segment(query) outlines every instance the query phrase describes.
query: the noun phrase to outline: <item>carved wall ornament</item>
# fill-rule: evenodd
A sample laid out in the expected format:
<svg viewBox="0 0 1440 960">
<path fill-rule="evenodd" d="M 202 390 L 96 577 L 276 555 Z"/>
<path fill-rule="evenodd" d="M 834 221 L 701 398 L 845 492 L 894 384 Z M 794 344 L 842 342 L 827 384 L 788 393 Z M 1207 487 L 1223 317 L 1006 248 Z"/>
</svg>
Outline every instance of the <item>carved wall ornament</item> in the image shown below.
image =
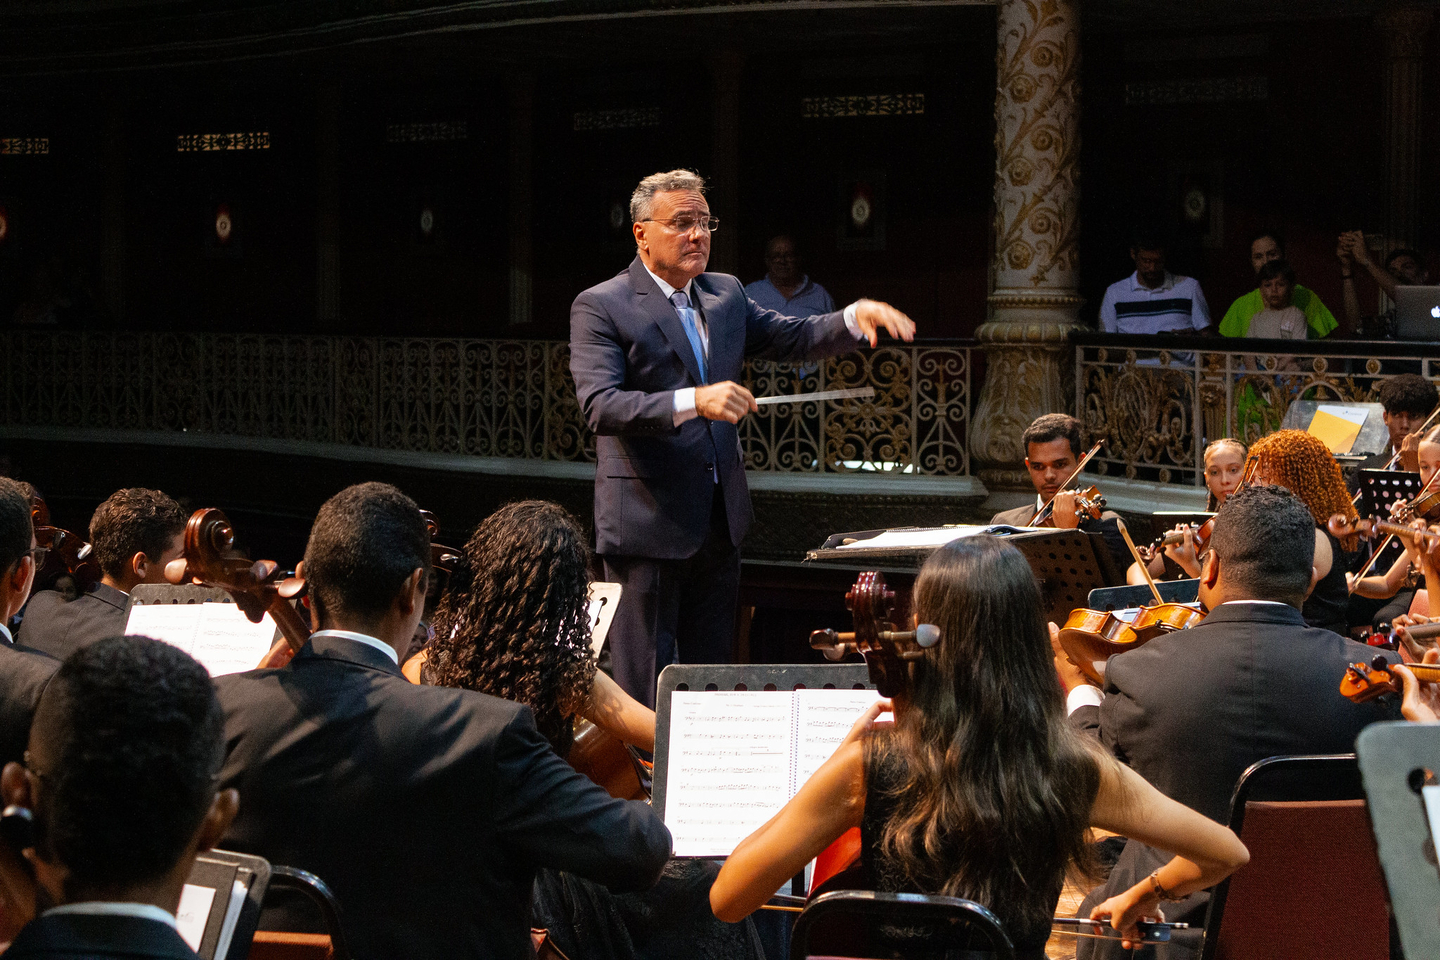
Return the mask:
<svg viewBox="0 0 1440 960">
<path fill-rule="evenodd" d="M 468 139 L 468 122 L 464 120 L 416 123 L 389 123 L 386 128 L 386 140 L 390 143 L 417 143 L 462 141 Z"/>
<path fill-rule="evenodd" d="M 268 150 L 271 146 L 271 135 L 267 130 L 254 132 L 177 135 L 177 152 L 215 152 L 261 150 Z"/>
<path fill-rule="evenodd" d="M 657 106 L 641 106 L 576 112 L 573 116 L 573 128 L 576 132 L 659 127 L 662 121 L 662 109 Z"/>
<path fill-rule="evenodd" d="M 801 101 L 801 116 L 805 119 L 825 119 L 879 116 L 923 115 L 925 111 L 925 94 L 921 92 L 908 93 L 804 97 Z"/>
<path fill-rule="evenodd" d="M 13 138 L 0 138 L 0 155 L 47 155 L 50 151 L 50 138 L 32 137 L 15 137 Z"/>
</svg>

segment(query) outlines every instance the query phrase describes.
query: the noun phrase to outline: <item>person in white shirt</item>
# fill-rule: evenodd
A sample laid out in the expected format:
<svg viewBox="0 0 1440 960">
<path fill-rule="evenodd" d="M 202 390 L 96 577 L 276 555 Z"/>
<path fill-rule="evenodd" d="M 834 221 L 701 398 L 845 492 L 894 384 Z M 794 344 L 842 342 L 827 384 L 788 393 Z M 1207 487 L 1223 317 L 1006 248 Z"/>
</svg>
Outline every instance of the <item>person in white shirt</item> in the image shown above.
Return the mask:
<svg viewBox="0 0 1440 960">
<path fill-rule="evenodd" d="M 0 790 L 5 803 L 31 811 L 33 884 L 26 896 L 12 896 L 26 878 L 7 874 L 5 916 L 39 915 L 23 927 L 6 952 L 7 957 L 142 957 L 193 960 L 197 955 L 177 929 L 176 912 L 197 853 L 210 849 L 223 835 L 239 806 L 235 789 L 218 790 L 216 776 L 224 755 L 222 711 L 212 682 L 204 667 L 178 648 L 145 637 L 104 638 L 64 661 L 42 696 L 22 762 L 9 762 L 0 773 Z"/>
<path fill-rule="evenodd" d="M 1098 313 L 1103 332 L 1130 334 L 1152 334 L 1164 332 L 1194 333 L 1207 330 L 1211 323 L 1208 305 L 1197 281 L 1190 277 L 1174 275 L 1167 271 L 1164 242 L 1152 234 L 1140 233 L 1129 251 L 1136 268 L 1132 275 L 1108 286 Z"/>
</svg>

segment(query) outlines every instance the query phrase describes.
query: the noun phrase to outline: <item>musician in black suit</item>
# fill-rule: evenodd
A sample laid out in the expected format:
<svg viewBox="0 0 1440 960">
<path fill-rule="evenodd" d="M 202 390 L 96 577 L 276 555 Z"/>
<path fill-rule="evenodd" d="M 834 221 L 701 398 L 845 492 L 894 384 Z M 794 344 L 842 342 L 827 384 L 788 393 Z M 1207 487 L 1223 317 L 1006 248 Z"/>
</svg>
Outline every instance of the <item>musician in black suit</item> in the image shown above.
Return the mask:
<svg viewBox="0 0 1440 960">
<path fill-rule="evenodd" d="M 1349 753 L 1360 730 L 1373 721 L 1397 718 L 1392 705 L 1350 703 L 1336 691 L 1348 663 L 1368 661 L 1376 650 L 1306 624 L 1299 609 L 1314 582 L 1314 519 L 1303 503 L 1283 487 L 1254 485 L 1230 496 L 1220 508 L 1200 579 L 1200 601 L 1210 611 L 1202 623 L 1109 658 L 1103 691 L 1089 684 L 1057 649 L 1056 665 L 1068 690 L 1071 723 L 1088 731 L 1164 794 L 1220 822 L 1228 820 L 1230 797 L 1242 772 L 1256 761 L 1276 755 Z M 1079 915 L 1088 916 L 1088 907 L 1142 879 L 1168 857 L 1130 840 L 1106 883 L 1090 894 Z M 1200 925 L 1208 895 L 1199 894 L 1166 908 L 1166 919 Z M 1102 940 L 1081 944 L 1078 956 L 1122 956 Z M 1186 956 L 1178 943 L 1166 956 Z"/>
<path fill-rule="evenodd" d="M 739 545 L 753 519 L 736 423 L 758 408 L 749 390 L 739 384 L 746 359 L 813 360 L 854 351 L 866 340 L 874 347 L 878 328 L 909 341 L 915 327 L 908 317 L 886 304 L 863 299 L 838 312 L 805 318 L 787 317 L 749 301 L 736 277 L 706 271 L 713 225 L 701 178 L 687 170 L 647 176 L 637 187 L 629 203 L 638 256 L 622 273 L 579 294 L 571 308 L 571 368 L 580 405 L 597 439 L 595 502 L 596 552 L 604 562 L 605 578 L 624 587 L 609 635 L 615 679 L 634 699 L 654 707 L 657 673 L 672 662 L 713 663 L 729 661 L 740 572 Z"/>
<path fill-rule="evenodd" d="M 102 579 L 71 601 L 56 590 L 39 590 L 26 607 L 18 636 L 19 643 L 61 659 L 78 649 L 101 638 L 125 633 L 128 593 L 139 583 L 165 583 L 164 565 L 181 556 L 187 516 L 177 502 L 160 491 L 144 488 L 127 488 L 115 492 L 94 511 L 89 529 L 93 558 L 101 568 Z"/>
<path fill-rule="evenodd" d="M 1026 452 L 1025 464 L 1037 493 L 1036 502 L 994 514 L 990 522 L 1020 527 L 1029 526 L 1044 504 L 1053 499 L 1053 525 L 1058 529 L 1072 529 L 1100 533 L 1122 571 L 1130 566 L 1132 558 L 1120 532 L 1120 517 L 1112 511 L 1103 511 L 1099 519 L 1077 513 L 1075 490 L 1084 486 L 1073 482 L 1067 490 L 1062 488 L 1075 471 L 1082 457 L 1082 437 L 1080 420 L 1064 414 L 1055 413 L 1039 416 L 1024 432 L 1021 440 Z"/>
<path fill-rule="evenodd" d="M 35 893 L 23 905 L 6 903 L 7 910 L 44 911 L 21 930 L 5 953 L 10 958 L 155 958 L 195 960 L 196 955 L 176 930 L 176 910 L 197 853 L 211 848 L 223 834 L 239 803 L 235 790 L 217 790 L 215 776 L 223 756 L 223 716 L 206 669 L 177 648 L 142 637 L 113 637 L 98 642 L 73 655 L 60 667 L 41 702 L 23 762 L 8 762 L 0 776 L 4 802 L 29 809 L 33 816 Z"/>
<path fill-rule="evenodd" d="M 0 577 L 0 764 L 21 759 L 27 740 L 34 712 L 45 686 L 59 665 L 58 661 L 38 653 L 17 648 L 6 624 L 26 604 L 37 567 L 37 548 L 32 524 L 28 491 L 17 481 L 0 477 L 0 570 L 5 571 Z"/>
<path fill-rule="evenodd" d="M 225 845 L 313 872 L 329 884 L 341 903 L 348 945 L 360 960 L 488 958 L 528 960 L 531 888 L 538 867 L 562 869 L 622 891 L 648 888 L 658 878 L 671 850 L 670 833 L 646 804 L 615 800 L 557 756 L 538 732 L 528 707 L 466 690 L 413 685 L 401 674 L 396 651 L 409 643 L 422 612 L 430 557 L 429 536 L 416 504 L 393 487 L 370 483 L 348 488 L 327 502 L 316 517 L 302 567 L 319 630 L 287 666 L 220 678 L 217 685 L 227 713 L 228 754 L 221 783 L 238 788 L 245 800 Z"/>
</svg>

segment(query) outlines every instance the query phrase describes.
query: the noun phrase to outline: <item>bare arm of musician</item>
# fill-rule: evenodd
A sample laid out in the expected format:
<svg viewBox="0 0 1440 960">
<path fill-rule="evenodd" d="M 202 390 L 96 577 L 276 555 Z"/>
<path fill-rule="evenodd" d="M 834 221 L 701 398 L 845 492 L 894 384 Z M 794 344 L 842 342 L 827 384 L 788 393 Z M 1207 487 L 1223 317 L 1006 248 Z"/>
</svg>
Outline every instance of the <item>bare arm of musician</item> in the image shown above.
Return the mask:
<svg viewBox="0 0 1440 960">
<path fill-rule="evenodd" d="M 865 803 L 864 741 L 875 727 L 885 725 L 876 718 L 891 707 L 890 700 L 879 701 L 863 714 L 834 753 L 775 816 L 739 844 L 722 867 L 709 893 L 713 913 L 724 922 L 738 922 L 764 904 L 772 894 L 848 829 L 859 826 Z"/>
<path fill-rule="evenodd" d="M 1392 671 L 1400 676 L 1403 684 L 1402 715 L 1411 722 L 1435 722 L 1440 719 L 1440 687 L 1432 683 L 1421 683 L 1410 669 L 1401 663 L 1391 667 Z M 1422 659 L 1423 665 L 1440 664 L 1440 650 L 1432 649 L 1426 651 Z"/>
<path fill-rule="evenodd" d="M 1319 582 L 1327 576 L 1334 561 L 1329 539 L 1321 528 L 1317 527 L 1315 534 L 1316 542 L 1313 563 L 1315 583 Z"/>
<path fill-rule="evenodd" d="M 1352 592 L 1359 596 L 1376 599 L 1385 599 L 1395 596 L 1403 585 L 1412 563 L 1419 563 L 1419 552 L 1412 541 L 1406 538 L 1400 538 L 1406 550 L 1392 565 L 1384 576 L 1368 576 L 1356 582 L 1354 573 L 1347 573 L 1347 582 L 1352 585 Z"/>
<path fill-rule="evenodd" d="M 1174 858 L 1156 871 L 1155 880 L 1174 899 L 1210 887 L 1249 862 L 1248 851 L 1232 831 L 1164 795 L 1132 770 L 1106 757 L 1101 758 L 1101 782 L 1091 814 L 1091 825 L 1176 854 Z M 1137 920 L 1160 917 L 1160 897 L 1149 877 L 1095 907 L 1091 919 L 1106 919 L 1122 936 L 1138 945 Z"/>
<path fill-rule="evenodd" d="M 613 736 L 642 750 L 654 753 L 656 716 L 654 712 L 631 697 L 604 672 L 597 670 L 590 692 L 589 700 L 582 712 L 582 716 Z"/>
</svg>

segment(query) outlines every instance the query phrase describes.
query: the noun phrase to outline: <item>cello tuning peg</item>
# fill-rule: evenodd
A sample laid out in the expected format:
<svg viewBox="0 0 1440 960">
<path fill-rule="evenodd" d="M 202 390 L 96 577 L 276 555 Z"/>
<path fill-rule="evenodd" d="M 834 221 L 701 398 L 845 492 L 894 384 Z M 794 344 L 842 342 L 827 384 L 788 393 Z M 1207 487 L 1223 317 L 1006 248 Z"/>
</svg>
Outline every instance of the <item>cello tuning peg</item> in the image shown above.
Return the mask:
<svg viewBox="0 0 1440 960">
<path fill-rule="evenodd" d="M 937 625 L 929 624 L 920 624 L 916 627 L 915 634 L 915 640 L 918 646 L 922 648 L 929 648 L 934 646 L 940 638 L 940 630 Z"/>
</svg>

